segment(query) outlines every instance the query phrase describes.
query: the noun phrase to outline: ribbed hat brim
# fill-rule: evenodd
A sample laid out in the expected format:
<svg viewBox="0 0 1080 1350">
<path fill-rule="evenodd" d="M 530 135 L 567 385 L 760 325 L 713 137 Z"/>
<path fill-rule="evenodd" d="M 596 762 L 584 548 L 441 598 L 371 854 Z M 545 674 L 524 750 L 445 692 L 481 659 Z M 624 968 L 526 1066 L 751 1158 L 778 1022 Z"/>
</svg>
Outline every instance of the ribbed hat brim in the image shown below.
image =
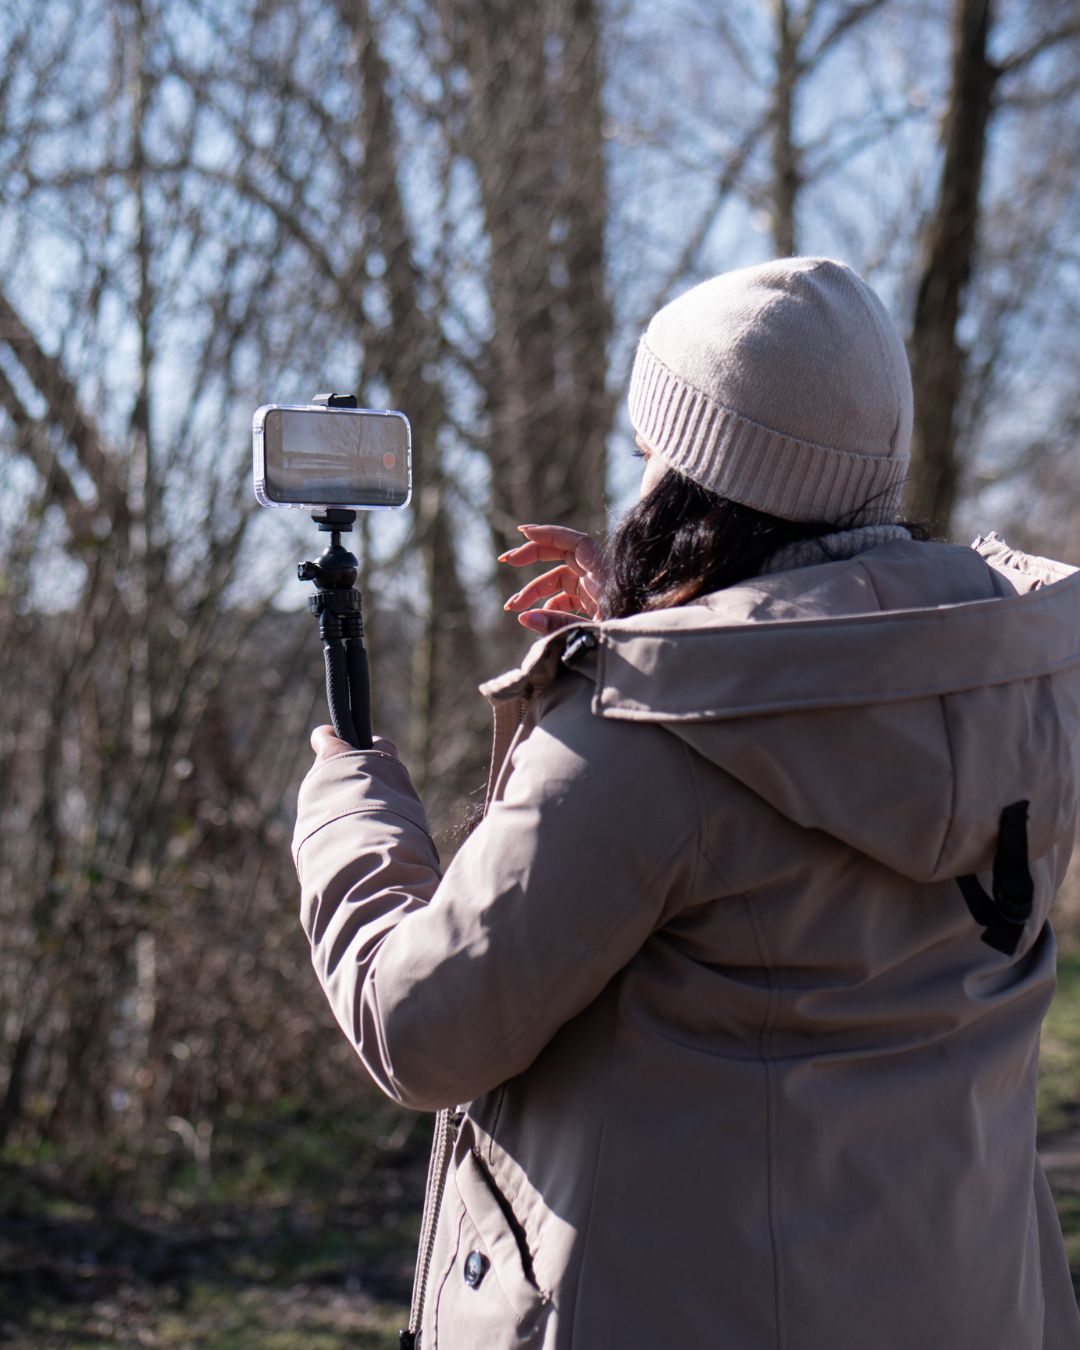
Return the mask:
<svg viewBox="0 0 1080 1350">
<path fill-rule="evenodd" d="M 629 388 L 629 409 L 632 425 L 645 442 L 671 466 L 720 495 L 784 519 L 860 525 L 890 521 L 896 518 L 907 468 L 907 456 L 854 453 L 790 437 L 724 407 L 675 373 L 653 352 L 643 336 L 638 348 Z"/>
</svg>

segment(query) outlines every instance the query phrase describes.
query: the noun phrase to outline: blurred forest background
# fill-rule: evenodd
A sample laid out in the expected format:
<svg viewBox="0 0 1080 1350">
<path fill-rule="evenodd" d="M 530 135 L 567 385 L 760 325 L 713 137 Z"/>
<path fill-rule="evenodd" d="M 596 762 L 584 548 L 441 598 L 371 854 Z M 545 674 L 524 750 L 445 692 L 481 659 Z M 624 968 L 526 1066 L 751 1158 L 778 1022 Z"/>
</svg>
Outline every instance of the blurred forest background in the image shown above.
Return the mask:
<svg viewBox="0 0 1080 1350">
<path fill-rule="evenodd" d="M 0 23 L 0 1141 L 5 1166 L 0 1327 L 27 1344 L 381 1345 L 407 1283 L 426 1127 L 375 1101 L 317 991 L 299 926 L 288 838 L 311 725 L 324 720 L 320 647 L 293 566 L 323 544 L 305 515 L 257 510 L 250 489 L 251 411 L 332 388 L 408 412 L 415 434 L 415 501 L 406 515 L 362 520 L 359 538 L 378 727 L 398 742 L 444 839 L 472 802 L 484 776 L 489 717 L 474 685 L 522 652 L 493 561 L 523 521 L 545 519 L 600 532 L 633 492 L 623 388 L 639 329 L 662 301 L 710 273 L 796 251 L 845 257 L 883 294 L 908 337 L 918 405 L 909 510 L 955 538 L 993 527 L 1020 544 L 1080 563 L 1080 0 L 57 0 L 6 0 Z M 1047 1061 L 1046 1129 L 1075 1125 L 1080 969 L 1071 957 Z M 1080 933 L 1068 899 L 1060 921 L 1066 951 Z M 272 1307 L 245 1303 L 248 1287 L 276 1290 Z M 1067 1218 L 1080 1203 L 1066 1176 L 1058 1191 Z"/>
</svg>

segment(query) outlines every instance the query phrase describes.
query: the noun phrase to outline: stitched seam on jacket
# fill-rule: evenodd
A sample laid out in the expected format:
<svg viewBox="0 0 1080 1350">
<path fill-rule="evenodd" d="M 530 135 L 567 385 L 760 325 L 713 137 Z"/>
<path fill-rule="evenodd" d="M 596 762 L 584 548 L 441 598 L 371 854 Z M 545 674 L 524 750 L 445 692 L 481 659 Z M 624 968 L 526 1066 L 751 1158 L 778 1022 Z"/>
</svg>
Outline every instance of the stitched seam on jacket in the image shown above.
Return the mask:
<svg viewBox="0 0 1080 1350">
<path fill-rule="evenodd" d="M 951 832 L 952 824 L 955 818 L 957 793 L 958 789 L 956 762 L 953 747 L 946 699 L 943 695 L 938 700 L 941 712 L 944 735 L 949 754 L 950 776 L 950 798 L 948 815 L 944 823 L 940 845 L 935 856 L 932 875 L 937 875 Z"/>
<path fill-rule="evenodd" d="M 873 576 L 873 570 L 866 566 L 864 559 L 859 555 L 855 560 L 859 562 L 860 566 L 870 590 L 878 606 L 878 612 L 884 612 L 884 607 Z"/>
<path fill-rule="evenodd" d="M 578 965 L 604 946 L 611 933 L 622 925 L 626 916 L 638 903 L 656 877 L 661 876 L 671 859 L 676 856 L 697 826 L 692 822 L 677 837 L 674 844 L 621 908 L 581 952 L 580 960 L 558 980 L 515 1026 L 493 1045 L 485 1058 L 472 1066 L 466 1076 L 470 1077 L 482 1072 L 488 1064 L 517 1040 L 532 1024 L 537 1008 L 542 1007 L 576 975 Z M 455 1096 L 463 1087 L 465 1079 L 460 1076 L 438 1087 L 437 1092 L 440 1097 L 448 1095 Z"/>
<path fill-rule="evenodd" d="M 496 1132 L 501 1115 L 506 1093 L 506 1084 L 502 1083 L 497 1090 L 497 1097 L 491 1125 L 488 1131 L 488 1142 L 487 1157 L 489 1165 L 493 1164 Z"/>
<path fill-rule="evenodd" d="M 714 852 L 702 832 L 700 836 L 700 842 L 699 846 L 701 856 L 711 868 L 715 876 L 733 897 L 740 895 L 740 888 L 734 884 L 718 861 Z"/>
<path fill-rule="evenodd" d="M 593 1182 L 590 1190 L 589 1203 L 581 1231 L 581 1257 L 578 1263 L 577 1286 L 569 1323 L 567 1343 L 569 1350 L 574 1350 L 578 1313 L 585 1285 L 584 1270 L 599 1184 L 601 1164 L 610 1116 L 611 1090 L 611 1081 L 614 1070 L 615 1053 L 613 1043 L 611 1052 L 606 1056 L 607 1070 L 604 1086 L 604 1103 L 603 1116 L 593 1169 Z M 617 1034 L 618 1018 L 618 1004 L 612 1011 L 612 1044 Z"/>
<path fill-rule="evenodd" d="M 307 842 L 324 829 L 341 820 L 360 815 L 381 815 L 402 821 L 422 833 L 435 850 L 434 842 L 429 832 L 413 818 L 380 804 L 376 806 L 351 808 L 329 818 L 311 829 L 295 848 L 295 857 L 298 863 L 300 853 Z"/>
<path fill-rule="evenodd" d="M 704 789 L 700 784 L 700 779 L 695 779 L 695 787 L 699 789 L 698 803 L 700 816 L 699 839 L 699 849 L 701 857 L 707 862 L 720 882 L 727 890 L 731 899 L 741 897 L 749 905 L 749 900 L 742 887 L 734 882 L 717 856 L 705 833 L 704 824 L 706 816 L 705 795 Z M 732 784 L 740 792 L 751 792 L 726 770 L 717 765 L 710 765 L 710 769 L 723 777 L 726 783 Z M 757 798 L 762 806 L 775 811 L 763 798 Z M 687 752 L 694 759 L 702 760 L 686 745 Z M 737 805 L 734 809 L 741 813 L 742 807 Z M 730 814 L 733 808 L 729 807 L 725 810 Z"/>
<path fill-rule="evenodd" d="M 697 895 L 697 883 L 702 861 L 709 861 L 705 851 L 704 826 L 706 812 L 704 790 L 699 777 L 699 769 L 696 762 L 697 756 L 683 740 L 682 743 L 687 760 L 696 806 L 697 830 L 697 842 L 694 864 L 688 889 L 691 899 Z"/>
<path fill-rule="evenodd" d="M 398 757 L 387 752 L 372 747 L 365 750 L 356 749 L 340 752 L 325 758 L 319 758 L 308 772 L 310 776 L 318 773 L 327 767 L 333 765 L 336 761 L 359 758 L 365 756 L 374 756 L 400 765 L 401 761 Z"/>
<path fill-rule="evenodd" d="M 461 1201 L 462 1211 L 458 1219 L 456 1237 L 452 1247 L 450 1260 L 436 1291 L 434 1299 L 430 1301 L 431 1313 L 431 1326 L 433 1338 L 433 1350 L 438 1350 L 439 1335 L 438 1330 L 438 1316 L 442 1295 L 447 1283 L 453 1272 L 462 1247 L 462 1230 L 468 1215 Z"/>
<path fill-rule="evenodd" d="M 775 1024 L 779 1013 L 781 986 L 779 974 L 771 964 L 761 917 L 749 896 L 743 896 L 760 958 L 768 980 L 769 997 L 765 1016 L 759 1031 L 758 1048 L 766 1073 L 766 1134 L 768 1213 L 774 1272 L 774 1310 L 777 1350 L 783 1350 L 786 1345 L 784 1270 L 782 1235 L 780 1229 L 778 1164 L 779 1098 L 775 1067 L 774 1042 Z"/>
</svg>

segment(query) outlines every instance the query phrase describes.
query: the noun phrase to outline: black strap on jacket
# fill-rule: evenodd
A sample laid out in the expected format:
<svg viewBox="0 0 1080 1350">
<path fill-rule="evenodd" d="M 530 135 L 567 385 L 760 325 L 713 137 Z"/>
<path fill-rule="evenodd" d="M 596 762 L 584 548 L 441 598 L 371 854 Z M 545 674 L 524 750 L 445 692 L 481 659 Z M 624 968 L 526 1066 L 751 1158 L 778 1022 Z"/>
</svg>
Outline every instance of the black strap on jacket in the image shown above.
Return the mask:
<svg viewBox="0 0 1080 1350">
<path fill-rule="evenodd" d="M 1029 868 L 1027 825 L 1029 801 L 1022 800 L 1004 808 L 1001 814 L 997 849 L 993 863 L 993 895 L 989 896 L 974 874 L 958 878 L 957 882 L 975 922 L 984 927 L 982 941 L 994 949 L 1008 955 L 1014 955 L 1024 928 L 1033 913 L 1034 885 Z"/>
</svg>

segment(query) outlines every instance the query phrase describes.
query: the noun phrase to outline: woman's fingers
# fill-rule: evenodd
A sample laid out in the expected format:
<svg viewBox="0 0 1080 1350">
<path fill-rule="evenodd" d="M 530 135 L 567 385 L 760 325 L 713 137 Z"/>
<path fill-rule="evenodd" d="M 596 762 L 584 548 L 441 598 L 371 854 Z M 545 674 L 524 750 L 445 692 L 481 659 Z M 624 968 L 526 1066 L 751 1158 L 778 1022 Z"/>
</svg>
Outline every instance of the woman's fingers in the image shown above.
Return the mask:
<svg viewBox="0 0 1080 1350">
<path fill-rule="evenodd" d="M 555 612 L 571 614 L 580 617 L 582 606 L 581 597 L 569 595 L 564 592 L 556 595 L 546 601 L 542 608 L 543 612 Z"/>
<path fill-rule="evenodd" d="M 601 576 L 603 568 L 603 550 L 599 544 L 589 536 L 583 535 L 575 549 L 574 560 L 576 564 L 584 568 L 586 575 Z"/>
<path fill-rule="evenodd" d="M 549 525 L 523 525 L 518 528 L 526 537 L 527 542 L 500 554 L 499 561 L 515 566 L 525 566 L 541 562 L 556 562 L 560 565 L 528 582 L 505 602 L 504 609 L 517 614 L 519 623 L 533 632 L 546 633 L 572 622 L 581 614 L 593 619 L 597 614 L 599 597 L 604 585 L 602 549 L 590 536 L 565 526 Z M 539 612 L 531 607 L 541 600 L 547 601 Z"/>
<path fill-rule="evenodd" d="M 569 626 L 580 622 L 580 615 L 557 613 L 546 606 L 540 610 L 530 610 L 518 616 L 518 622 L 527 629 L 540 635 L 545 635 L 555 631 L 560 628 Z"/>
<path fill-rule="evenodd" d="M 563 564 L 530 581 L 519 591 L 505 602 L 504 609 L 511 612 L 519 612 L 531 608 L 537 601 L 564 593 L 576 609 L 587 614 L 595 612 L 594 597 L 583 588 L 583 577 L 568 565 Z"/>
<path fill-rule="evenodd" d="M 600 597 L 603 587 L 603 578 L 594 574 L 587 574 L 582 576 L 579 582 L 578 592 L 580 596 L 587 598 L 591 605 L 591 613 L 595 613 L 598 607 Z"/>
<path fill-rule="evenodd" d="M 514 566 L 525 566 L 539 562 L 562 561 L 581 574 L 597 571 L 602 564 L 602 551 L 597 543 L 588 535 L 565 526 L 547 525 L 526 525 L 518 527 L 526 537 L 527 542 L 507 551 L 498 560 Z"/>
<path fill-rule="evenodd" d="M 574 551 L 556 545 L 531 541 L 513 548 L 498 556 L 498 561 L 513 566 L 527 566 L 537 563 L 559 561 L 573 564 L 575 557 Z"/>
<path fill-rule="evenodd" d="M 525 524 L 518 527 L 519 531 L 529 540 L 542 544 L 555 546 L 569 552 L 574 550 L 584 541 L 591 541 L 589 535 L 565 526 L 549 524 Z"/>
</svg>

